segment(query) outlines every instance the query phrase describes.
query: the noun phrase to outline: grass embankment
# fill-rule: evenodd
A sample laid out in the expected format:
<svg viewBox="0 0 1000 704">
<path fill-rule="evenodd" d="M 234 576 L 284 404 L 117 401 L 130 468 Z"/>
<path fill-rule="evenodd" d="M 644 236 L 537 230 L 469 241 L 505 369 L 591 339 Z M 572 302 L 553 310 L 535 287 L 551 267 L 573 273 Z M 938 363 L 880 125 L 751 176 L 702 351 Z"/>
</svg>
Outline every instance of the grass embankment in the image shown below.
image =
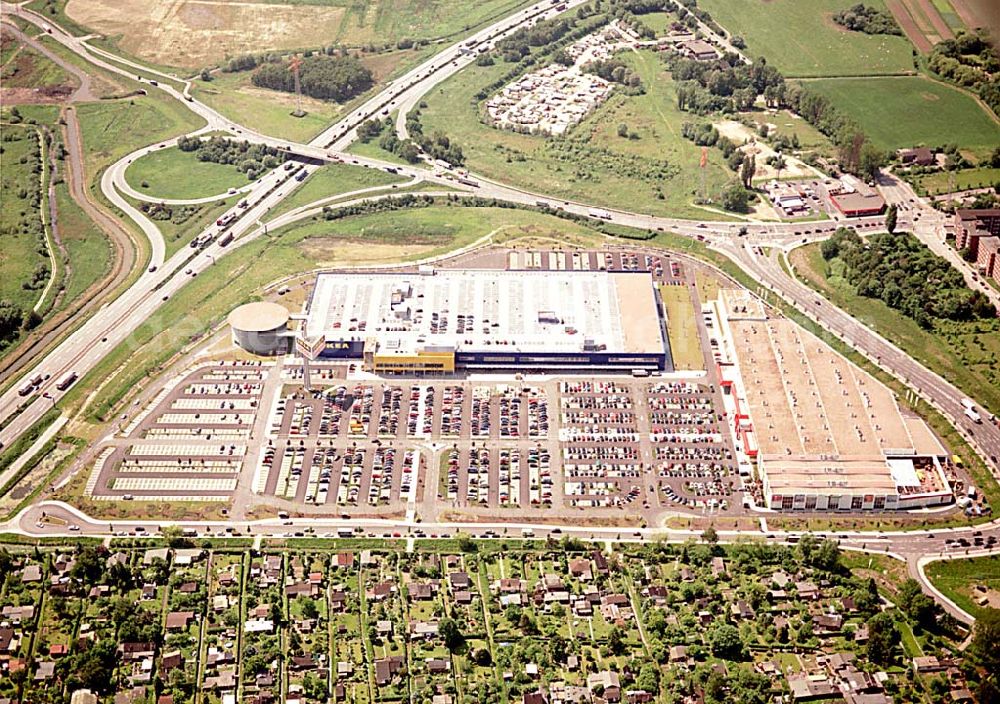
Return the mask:
<svg viewBox="0 0 1000 704">
<path fill-rule="evenodd" d="M 979 167 L 951 172 L 938 171 L 933 173 L 918 176 L 914 179 L 921 192 L 932 195 L 977 188 L 989 188 L 1000 182 L 1000 168 Z"/>
<path fill-rule="evenodd" d="M 68 273 L 64 284 L 65 288 L 61 305 L 64 306 L 73 301 L 108 272 L 112 257 L 112 246 L 105 234 L 86 214 L 72 198 L 65 183 L 60 183 L 55 188 L 59 235 L 68 257 Z"/>
<path fill-rule="evenodd" d="M 41 274 L 43 268 L 48 270 L 50 266 L 44 243 L 41 219 L 42 170 L 40 140 L 33 125 L 16 126 L 4 125 L 3 167 L 0 171 L 0 198 L 4 202 L 0 212 L 0 300 L 11 302 L 23 311 L 31 311 L 48 279 L 48 273 Z"/>
<path fill-rule="evenodd" d="M 171 214 L 168 219 L 153 219 L 162 234 L 165 244 L 165 256 L 168 258 L 178 250 L 189 244 L 193 238 L 215 222 L 221 214 L 238 202 L 240 195 L 234 195 L 224 199 L 196 205 L 177 205 L 167 206 Z M 134 206 L 138 208 L 149 205 L 135 199 L 125 198 Z"/>
<path fill-rule="evenodd" d="M 687 285 L 671 286 L 662 285 L 659 290 L 667 313 L 667 326 L 671 355 L 675 368 L 681 370 L 703 369 L 705 365 L 697 329 L 695 308 L 692 302 L 690 289 Z"/>
<path fill-rule="evenodd" d="M 76 108 L 83 135 L 84 158 L 88 177 L 94 179 L 102 170 L 122 157 L 143 146 L 196 130 L 204 126 L 205 122 L 173 98 L 154 90 L 149 95 L 104 102 L 81 104 Z"/>
<path fill-rule="evenodd" d="M 76 87 L 78 80 L 47 57 L 28 46 L 20 43 L 13 35 L 4 30 L 0 35 L 0 79 L 6 89 L 24 88 L 36 90 L 42 97 L 58 95 L 52 89 L 63 87 L 66 94 Z"/>
<path fill-rule="evenodd" d="M 268 213 L 268 221 L 281 214 L 324 198 L 361 189 L 378 186 L 386 186 L 396 183 L 402 183 L 408 179 L 377 169 L 348 164 L 330 164 L 312 173 L 303 184 Z"/>
<path fill-rule="evenodd" d="M 710 13 L 713 19 L 728 30 L 745 38 L 750 56 L 762 56 L 788 76 L 831 76 L 876 75 L 914 71 L 912 45 L 904 36 L 872 35 L 846 30 L 832 21 L 832 14 L 856 4 L 855 0 L 702 0 L 697 4 Z M 866 0 L 866 5 L 885 11 L 883 0 Z"/>
<path fill-rule="evenodd" d="M 961 608 L 975 617 L 981 616 L 989 606 L 980 606 L 974 599 L 973 588 L 978 585 L 986 587 L 994 608 L 1000 608 L 1000 556 L 993 556 L 932 562 L 925 569 L 926 575 L 937 588 Z"/>
<path fill-rule="evenodd" d="M 146 155 L 129 165 L 125 173 L 127 183 L 137 191 L 152 198 L 175 199 L 197 199 L 226 193 L 229 188 L 239 188 L 248 185 L 248 179 L 234 165 L 200 161 L 193 152 L 185 152 L 176 147 L 169 147 Z"/>
<path fill-rule="evenodd" d="M 307 115 L 295 118 L 292 113 L 296 108 L 295 95 L 253 86 L 250 80 L 250 72 L 233 73 L 216 73 L 209 82 L 197 80 L 192 83 L 192 95 L 230 119 L 248 128 L 271 136 L 303 142 L 310 140 L 327 127 L 342 113 L 342 107 L 334 103 L 303 97 L 300 105 Z"/>
<path fill-rule="evenodd" d="M 1000 143 L 1000 125 L 968 94 L 958 89 L 922 76 L 855 79 L 837 79 L 810 81 L 805 84 L 809 89 L 829 98 L 833 104 L 854 118 L 879 148 L 893 150 L 922 144 L 930 146 L 953 144 L 980 157 Z"/>
<path fill-rule="evenodd" d="M 425 135 L 441 130 L 463 149 L 467 168 L 484 176 L 557 197 L 660 215 L 718 219 L 727 218 L 692 205 L 701 188 L 700 147 L 680 136 L 682 123 L 700 121 L 700 117 L 677 110 L 675 87 L 658 55 L 651 51 L 621 53 L 619 57 L 639 74 L 646 92 L 638 96 L 614 95 L 563 138 L 526 135 L 494 128 L 482 123 L 474 95 L 509 71 L 512 66 L 501 61 L 490 67 L 470 66 L 444 82 L 427 96 L 428 107 L 422 111 L 421 119 Z M 709 150 L 705 173 L 708 195 L 716 195 L 731 177 L 718 150 Z M 623 122 L 638 138 L 618 137 L 617 127 Z"/>
<path fill-rule="evenodd" d="M 853 286 L 843 277 L 843 266 L 839 259 L 824 261 L 818 244 L 811 244 L 793 250 L 790 258 L 797 274 L 808 284 L 857 319 L 870 327 L 925 365 L 962 389 L 993 412 L 1000 412 L 1000 371 L 995 362 L 1000 352 L 1000 322 L 993 320 L 962 322 L 936 320 L 931 330 L 922 329 L 916 322 L 878 300 L 857 295 Z"/>
</svg>

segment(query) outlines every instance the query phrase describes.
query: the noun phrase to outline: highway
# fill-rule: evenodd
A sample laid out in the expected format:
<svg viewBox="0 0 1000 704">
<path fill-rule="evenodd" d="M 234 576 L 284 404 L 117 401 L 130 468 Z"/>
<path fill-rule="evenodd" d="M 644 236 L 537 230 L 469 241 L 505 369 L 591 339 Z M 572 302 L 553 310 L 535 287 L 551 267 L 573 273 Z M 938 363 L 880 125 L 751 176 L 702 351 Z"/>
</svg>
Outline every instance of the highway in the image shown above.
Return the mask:
<svg viewBox="0 0 1000 704">
<path fill-rule="evenodd" d="M 195 135 L 219 130 L 318 160 L 341 160 L 372 168 L 393 168 L 414 183 L 445 184 L 469 194 L 531 206 L 541 205 L 616 224 L 695 237 L 729 257 L 760 282 L 911 387 L 949 417 L 996 472 L 1000 445 L 1000 429 L 992 425 L 973 426 L 964 419 L 959 402 L 964 394 L 881 337 L 782 271 L 776 251 L 828 236 L 840 223 L 741 223 L 682 220 L 604 208 L 596 213 L 592 205 L 549 197 L 469 174 L 475 185 L 463 186 L 423 166 L 401 166 L 345 154 L 360 124 L 371 117 L 387 117 L 396 111 L 405 130 L 405 115 L 427 92 L 473 61 L 477 52 L 517 29 L 558 13 L 549 1 L 528 7 L 453 45 L 393 82 L 306 145 L 259 134 L 231 121 L 191 96 L 189 82 L 120 59 L 60 30 L 42 16 L 21 8 L 21 17 L 49 31 L 53 38 L 96 66 L 142 82 L 145 88 L 163 90 L 206 120 Z M 177 142 L 173 139 L 144 147 L 113 164 L 101 177 L 102 192 L 137 223 L 151 243 L 152 256 L 147 269 L 127 292 L 98 311 L 42 359 L 0 399 L 0 421 L 10 421 L 0 432 L 0 442 L 8 445 L 32 425 L 64 395 L 54 385 L 70 370 L 82 377 L 144 324 L 156 324 L 161 306 L 193 276 L 209 270 L 217 258 L 266 232 L 259 222 L 300 184 L 285 169 L 278 169 L 242 190 L 249 207 L 229 209 L 238 219 L 226 230 L 235 238 L 226 246 L 220 244 L 218 226 L 204 230 L 216 239 L 202 251 L 185 248 L 169 257 L 159 228 L 123 198 L 123 193 L 149 200 L 128 187 L 124 175 L 130 162 Z M 845 546 L 897 553 L 910 561 L 951 550 L 942 533 L 837 534 Z M 39 522 L 40 511 L 66 511 L 81 533 L 106 535 L 155 524 L 149 521 L 110 525 L 56 506 L 33 506 L 8 525 L 9 530 L 49 534 L 60 530 Z M 558 534 L 606 540 L 691 536 L 681 531 L 609 529 L 539 525 L 531 528 L 539 536 Z M 352 521 L 348 524 L 379 535 L 453 532 L 461 528 L 476 532 L 513 530 L 508 526 L 446 524 L 438 526 L 379 521 Z M 884 186 L 889 202 L 907 203 L 904 216 L 924 240 L 937 228 L 934 211 L 894 182 Z M 321 532 L 345 525 L 333 519 L 295 519 L 289 526 L 280 521 L 234 524 L 239 532 L 271 535 L 309 529 Z M 47 377 L 24 410 L 17 389 L 35 373 Z M 311 216 L 321 204 L 315 203 L 283 214 L 267 226 L 274 227 Z M 872 231 L 883 227 L 882 218 L 852 220 L 850 225 Z M 352 195 L 360 197 L 390 197 L 391 189 L 365 189 Z M 986 538 L 1000 532 L 997 523 L 980 528 Z M 975 528 L 947 534 L 972 540 Z M 760 245 L 774 248 L 769 255 L 754 251 Z M 156 83 L 137 74 L 161 76 Z M 3 12 L 13 12 L 13 5 L 2 3 Z M 791 536 L 764 533 L 781 541 Z M 569 8 L 585 0 L 568 0 Z M 307 174 L 319 166 L 305 165 Z"/>
</svg>

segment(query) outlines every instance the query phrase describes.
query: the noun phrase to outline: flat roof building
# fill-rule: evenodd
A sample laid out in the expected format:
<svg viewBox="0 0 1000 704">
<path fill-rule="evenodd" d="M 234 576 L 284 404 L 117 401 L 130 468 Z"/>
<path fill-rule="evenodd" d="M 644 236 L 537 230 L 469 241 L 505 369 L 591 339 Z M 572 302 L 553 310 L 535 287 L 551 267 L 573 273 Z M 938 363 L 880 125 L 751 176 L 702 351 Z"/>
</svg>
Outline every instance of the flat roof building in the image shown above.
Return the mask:
<svg viewBox="0 0 1000 704">
<path fill-rule="evenodd" d="M 952 495 L 939 463 L 946 451 L 922 419 L 902 413 L 891 390 L 786 318 L 760 318 L 760 309 L 733 305 L 736 299 L 725 291 L 720 297 L 726 343 L 735 350 L 737 416 L 752 424 L 758 473 L 762 483 L 764 506 L 773 509 L 843 510 L 908 508 L 950 502 Z"/>
<path fill-rule="evenodd" d="M 612 368 L 671 369 L 663 309 L 649 272 L 441 270 L 410 273 L 320 273 L 307 306 L 304 337 L 324 340 L 321 356 L 364 358 L 366 368 L 376 372 L 453 372 L 456 367 L 493 369 Z"/>
<path fill-rule="evenodd" d="M 858 179 L 845 174 L 841 179 L 842 186 L 836 189 L 830 189 L 830 198 L 835 207 L 846 217 L 861 217 L 881 214 L 885 209 L 886 205 L 882 196 L 873 188 Z"/>
</svg>

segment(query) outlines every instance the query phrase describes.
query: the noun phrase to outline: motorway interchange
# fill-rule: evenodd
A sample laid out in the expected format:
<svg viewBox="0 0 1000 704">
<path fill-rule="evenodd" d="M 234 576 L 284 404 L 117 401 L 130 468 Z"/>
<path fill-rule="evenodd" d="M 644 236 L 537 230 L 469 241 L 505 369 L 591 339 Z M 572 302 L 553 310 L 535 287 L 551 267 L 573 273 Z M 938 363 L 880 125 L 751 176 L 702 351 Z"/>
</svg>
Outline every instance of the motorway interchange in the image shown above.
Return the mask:
<svg viewBox="0 0 1000 704">
<path fill-rule="evenodd" d="M 224 242 L 214 225 L 204 232 L 212 242 L 197 252 L 186 249 L 166 259 L 164 241 L 157 227 L 121 195 L 138 196 L 125 185 L 124 170 L 136 159 L 177 142 L 169 139 L 131 153 L 107 169 L 101 179 L 102 194 L 137 223 L 150 242 L 152 255 L 147 269 L 127 291 L 89 316 L 74 332 L 39 357 L 0 399 L 0 442 L 6 447 L 36 423 L 67 391 L 56 387 L 70 373 L 82 378 L 142 323 L 155 322 L 159 308 L 193 276 L 209 269 L 217 258 L 267 232 L 260 220 L 302 183 L 279 168 L 243 190 L 247 207 L 237 206 L 223 216 L 236 215 Z M 802 224 L 696 222 L 613 210 L 600 213 L 610 223 L 695 237 L 727 256 L 769 291 L 816 322 L 914 390 L 953 423 L 995 474 L 1000 454 L 1000 428 L 990 424 L 975 426 L 965 420 L 960 402 L 964 394 L 881 337 L 785 273 L 779 263 L 781 252 L 801 243 L 826 238 L 838 225 L 825 222 L 805 231 Z M 456 183 L 422 166 L 399 166 L 343 153 L 356 138 L 358 126 L 368 118 L 397 115 L 397 130 L 405 131 L 405 116 L 429 90 L 474 61 L 477 50 L 492 47 L 498 39 L 538 19 L 551 17 L 584 2 L 569 0 L 558 10 L 546 1 L 521 10 L 451 46 L 394 81 L 306 145 L 254 133 L 192 98 L 188 82 L 128 61 L 69 34 L 24 7 L 3 3 L 3 12 L 15 12 L 91 64 L 135 80 L 138 74 L 146 90 L 162 90 L 205 119 L 207 124 L 193 135 L 217 131 L 284 149 L 303 161 L 307 175 L 329 160 L 347 160 L 373 169 L 391 167 L 414 182 L 456 188 Z M 968 548 L 945 542 L 945 534 L 840 535 L 845 546 L 896 552 L 916 565 L 921 558 L 957 550 L 992 551 L 993 543 L 984 542 L 1000 529 L 992 523 L 976 537 L 973 529 L 962 529 L 953 535 L 970 543 Z M 584 216 L 594 216 L 590 205 L 531 193 L 471 174 L 459 191 L 527 206 L 543 205 Z M 902 183 L 887 181 L 886 199 L 901 206 L 916 235 L 929 242 L 939 216 Z M 234 529 L 261 533 L 337 527 L 330 519 L 294 519 L 290 528 L 279 522 L 246 523 Z M 91 520 L 67 507 L 55 507 L 84 533 L 114 533 L 129 528 Z M 61 530 L 36 520 L 43 509 L 35 505 L 7 527 L 26 532 L 52 533 Z M 273 228 L 313 215 L 322 205 L 314 204 L 282 215 L 267 226 Z M 567 533 L 599 539 L 628 539 L 619 530 L 567 529 Z M 411 533 L 416 529 L 410 516 L 389 526 L 373 522 L 372 531 Z M 43 378 L 28 405 L 17 390 L 37 375 Z M 872 231 L 882 227 L 881 217 L 851 221 L 854 226 Z M 341 205 L 366 199 L 389 197 L 391 193 L 355 193 Z M 643 539 L 663 535 L 663 531 L 642 528 L 632 538 Z M 549 526 L 536 526 L 539 536 L 559 529 Z M 437 532 L 453 532 L 462 526 L 441 526 Z M 982 282 L 969 282 L 981 291 Z M 971 542 L 983 537 L 982 546 Z M 183 82 L 183 91 L 172 86 Z"/>
</svg>

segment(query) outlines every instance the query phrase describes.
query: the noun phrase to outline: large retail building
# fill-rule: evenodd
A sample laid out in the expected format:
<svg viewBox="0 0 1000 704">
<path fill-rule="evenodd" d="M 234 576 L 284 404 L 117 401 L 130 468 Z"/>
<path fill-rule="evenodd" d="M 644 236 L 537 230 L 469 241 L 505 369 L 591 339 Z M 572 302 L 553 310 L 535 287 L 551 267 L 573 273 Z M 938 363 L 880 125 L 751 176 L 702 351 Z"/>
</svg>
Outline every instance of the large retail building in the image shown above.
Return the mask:
<svg viewBox="0 0 1000 704">
<path fill-rule="evenodd" d="M 363 358 L 365 368 L 376 373 L 451 373 L 457 368 L 486 370 L 599 369 L 672 370 L 662 304 L 649 272 L 567 271 L 427 270 L 409 273 L 325 273 L 318 275 L 312 295 L 307 304 L 303 335 L 307 340 L 319 341 L 320 357 Z"/>
</svg>

